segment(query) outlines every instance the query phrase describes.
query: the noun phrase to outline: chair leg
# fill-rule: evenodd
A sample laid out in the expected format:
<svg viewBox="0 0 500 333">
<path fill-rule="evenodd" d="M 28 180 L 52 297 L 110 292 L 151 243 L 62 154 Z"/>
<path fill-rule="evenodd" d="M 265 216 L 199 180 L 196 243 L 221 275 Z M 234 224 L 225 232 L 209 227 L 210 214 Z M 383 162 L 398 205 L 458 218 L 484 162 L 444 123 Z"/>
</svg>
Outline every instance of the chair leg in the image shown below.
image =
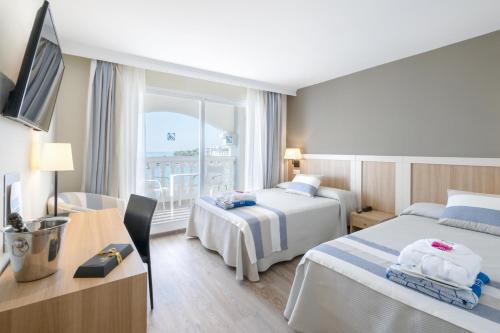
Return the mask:
<svg viewBox="0 0 500 333">
<path fill-rule="evenodd" d="M 147 263 L 148 269 L 148 275 L 149 285 L 150 303 L 151 309 L 155 308 L 154 307 L 153 296 L 153 287 L 152 280 L 151 267 L 151 263 L 149 262 Z"/>
</svg>

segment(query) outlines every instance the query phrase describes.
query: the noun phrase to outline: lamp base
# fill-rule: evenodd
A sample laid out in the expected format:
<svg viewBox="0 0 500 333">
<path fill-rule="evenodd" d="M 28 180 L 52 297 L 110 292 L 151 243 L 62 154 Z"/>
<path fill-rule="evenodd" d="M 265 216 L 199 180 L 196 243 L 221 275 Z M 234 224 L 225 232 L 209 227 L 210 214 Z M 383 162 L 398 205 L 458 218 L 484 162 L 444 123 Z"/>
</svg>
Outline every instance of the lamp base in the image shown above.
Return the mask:
<svg viewBox="0 0 500 333">
<path fill-rule="evenodd" d="M 58 216 L 58 173 L 59 172 L 55 171 L 55 177 L 54 200 L 54 216 Z"/>
<path fill-rule="evenodd" d="M 292 164 L 294 168 L 300 168 L 300 161 L 298 160 L 292 160 Z"/>
</svg>

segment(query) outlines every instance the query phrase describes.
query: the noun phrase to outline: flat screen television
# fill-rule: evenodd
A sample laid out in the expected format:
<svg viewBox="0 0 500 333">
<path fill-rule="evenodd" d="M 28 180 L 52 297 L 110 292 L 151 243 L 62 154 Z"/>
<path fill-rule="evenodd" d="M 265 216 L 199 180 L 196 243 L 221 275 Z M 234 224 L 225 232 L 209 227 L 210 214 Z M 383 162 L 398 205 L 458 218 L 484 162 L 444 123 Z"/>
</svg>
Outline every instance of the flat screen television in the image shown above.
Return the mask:
<svg viewBox="0 0 500 333">
<path fill-rule="evenodd" d="M 21 122 L 37 130 L 48 131 L 50 126 L 58 92 L 64 70 L 64 63 L 48 1 L 45 1 L 37 13 L 25 53 L 15 88 L 10 94 L 4 112 L 5 116 Z"/>
</svg>

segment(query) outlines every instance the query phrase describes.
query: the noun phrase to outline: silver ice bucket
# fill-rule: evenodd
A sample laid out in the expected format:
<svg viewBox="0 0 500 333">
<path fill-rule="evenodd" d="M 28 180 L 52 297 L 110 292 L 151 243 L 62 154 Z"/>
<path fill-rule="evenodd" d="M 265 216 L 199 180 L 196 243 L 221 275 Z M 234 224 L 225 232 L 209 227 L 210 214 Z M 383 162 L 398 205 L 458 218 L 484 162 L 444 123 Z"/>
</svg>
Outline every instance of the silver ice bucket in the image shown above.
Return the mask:
<svg viewBox="0 0 500 333">
<path fill-rule="evenodd" d="M 66 217 L 52 217 L 32 221 L 25 223 L 28 231 L 22 232 L 17 232 L 10 226 L 4 229 L 6 249 L 9 252 L 12 269 L 14 273 L 16 281 L 21 282 L 31 281 L 43 278 L 56 272 L 58 268 L 58 262 L 62 248 L 66 225 L 69 223 L 70 219 Z"/>
</svg>

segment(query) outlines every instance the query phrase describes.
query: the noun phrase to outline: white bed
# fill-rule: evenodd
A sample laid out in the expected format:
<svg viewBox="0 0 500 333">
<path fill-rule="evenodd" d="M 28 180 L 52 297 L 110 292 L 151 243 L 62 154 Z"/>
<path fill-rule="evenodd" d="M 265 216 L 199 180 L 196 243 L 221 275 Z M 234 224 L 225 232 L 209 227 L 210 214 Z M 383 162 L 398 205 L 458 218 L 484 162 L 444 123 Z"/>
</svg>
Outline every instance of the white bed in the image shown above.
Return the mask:
<svg viewBox="0 0 500 333">
<path fill-rule="evenodd" d="M 256 247 L 247 223 L 235 214 L 250 208 L 238 208 L 226 211 L 203 199 L 198 199 L 193 206 L 186 232 L 187 237 L 197 237 L 206 248 L 216 251 L 221 254 L 226 264 L 236 268 L 236 278 L 241 281 L 245 275 L 250 281 L 259 281 L 259 273 L 266 270 L 274 263 L 290 260 L 321 243 L 346 234 L 347 226 L 347 217 L 351 210 L 355 209 L 356 201 L 354 193 L 340 190 L 327 190 L 328 197 L 315 196 L 311 197 L 288 193 L 283 188 L 273 188 L 257 192 L 257 206 L 267 207 L 272 212 L 267 212 L 271 220 L 275 220 L 274 225 L 275 233 L 271 233 L 270 239 L 286 240 L 287 244 L 281 249 L 277 249 L 273 244 L 274 251 L 263 256 L 256 256 Z M 287 227 L 283 231 L 283 222 L 285 218 Z M 273 214 L 276 210 L 281 214 Z"/>
<path fill-rule="evenodd" d="M 500 332 L 500 237 L 488 234 L 451 227 L 438 224 L 434 216 L 404 215 L 359 232 L 328 242 L 308 251 L 297 268 L 296 275 L 285 312 L 290 326 L 299 332 L 462 332 L 466 331 L 483 332 Z M 492 279 L 491 283 L 483 288 L 483 294 L 478 305 L 473 310 L 466 310 L 440 301 L 387 280 L 384 275 L 385 269 L 395 261 L 400 250 L 410 243 L 421 238 L 437 238 L 464 244 L 483 258 L 483 271 Z"/>
</svg>

